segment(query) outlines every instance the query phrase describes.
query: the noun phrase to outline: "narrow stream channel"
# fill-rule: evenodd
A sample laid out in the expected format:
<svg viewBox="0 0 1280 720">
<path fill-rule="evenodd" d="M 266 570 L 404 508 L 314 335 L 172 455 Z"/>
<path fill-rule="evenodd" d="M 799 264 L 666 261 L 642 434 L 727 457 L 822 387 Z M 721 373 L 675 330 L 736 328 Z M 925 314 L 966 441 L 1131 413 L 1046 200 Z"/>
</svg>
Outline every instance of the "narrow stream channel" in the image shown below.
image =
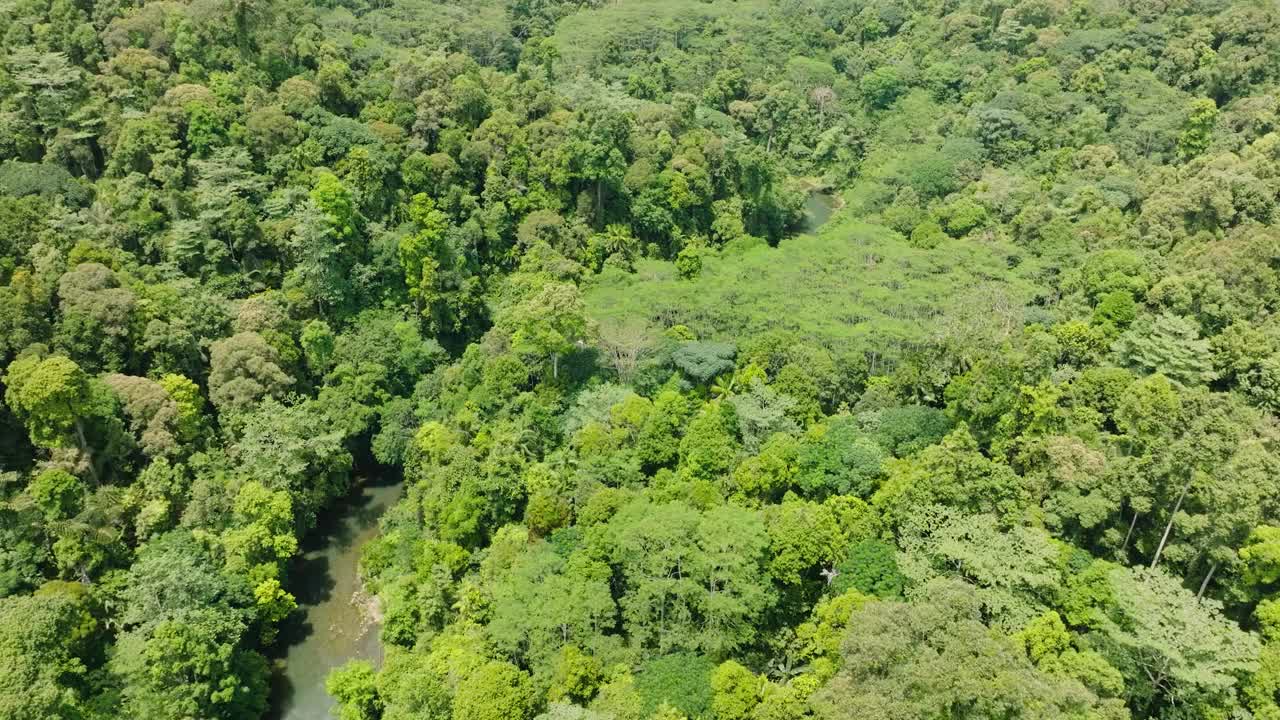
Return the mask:
<svg viewBox="0 0 1280 720">
<path fill-rule="evenodd" d="M 284 653 L 284 667 L 274 680 L 272 711 L 267 717 L 279 720 L 325 720 L 336 717 L 334 702 L 324 689 L 328 672 L 352 659 L 367 659 L 379 664 L 382 654 L 372 600 L 362 592 L 358 568 L 361 547 L 378 533 L 378 517 L 399 498 L 403 483 L 367 480 L 320 518 L 317 528 L 304 540 L 303 551 L 290 569 L 289 586 L 299 604 L 299 611 L 281 628 L 279 644 Z"/>
</svg>

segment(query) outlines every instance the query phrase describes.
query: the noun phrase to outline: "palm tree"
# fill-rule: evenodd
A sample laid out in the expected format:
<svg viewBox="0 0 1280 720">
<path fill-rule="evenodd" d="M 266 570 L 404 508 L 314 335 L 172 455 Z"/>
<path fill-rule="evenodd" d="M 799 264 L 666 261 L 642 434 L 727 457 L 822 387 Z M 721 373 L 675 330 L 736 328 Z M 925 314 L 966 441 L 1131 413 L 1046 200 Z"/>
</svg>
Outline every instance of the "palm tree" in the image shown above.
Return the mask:
<svg viewBox="0 0 1280 720">
<path fill-rule="evenodd" d="M 715 379 L 710 387 L 710 392 L 716 402 L 732 396 L 735 392 L 737 377 L 737 371 L 723 375 Z"/>
</svg>

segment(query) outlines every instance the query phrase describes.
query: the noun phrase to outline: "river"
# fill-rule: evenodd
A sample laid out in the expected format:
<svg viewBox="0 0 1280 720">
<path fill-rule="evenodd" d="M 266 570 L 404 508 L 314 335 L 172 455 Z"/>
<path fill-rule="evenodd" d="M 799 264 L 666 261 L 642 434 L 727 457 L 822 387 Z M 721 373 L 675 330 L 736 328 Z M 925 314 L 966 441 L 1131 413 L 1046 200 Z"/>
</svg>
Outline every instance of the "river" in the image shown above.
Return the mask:
<svg viewBox="0 0 1280 720">
<path fill-rule="evenodd" d="M 378 533 L 378 517 L 398 499 L 403 483 L 367 481 L 321 516 L 316 529 L 304 540 L 302 552 L 289 569 L 289 588 L 299 602 L 299 611 L 282 625 L 278 643 L 284 654 L 282 671 L 276 674 L 269 717 L 281 720 L 323 720 L 336 717 L 333 700 L 324 689 L 328 672 L 352 659 L 366 659 L 378 664 L 383 656 L 371 598 L 362 592 L 358 569 L 361 546 Z"/>
<path fill-rule="evenodd" d="M 802 230 L 807 233 L 815 232 L 828 221 L 838 206 L 838 196 L 824 192 L 812 191 L 807 196 L 804 207 L 804 219 L 801 226 Z"/>
<path fill-rule="evenodd" d="M 278 649 L 283 653 L 283 669 L 276 674 L 269 717 L 275 720 L 327 720 L 335 717 L 333 700 L 325 690 L 325 680 L 330 671 L 352 659 L 366 659 L 378 664 L 383 656 L 371 598 L 363 593 L 358 570 L 360 550 L 378 531 L 378 517 L 400 497 L 402 482 L 367 481 L 321 516 L 316 529 L 304 540 L 302 552 L 289 569 L 289 588 L 299 602 L 299 611 L 281 627 Z M 827 222 L 839 203 L 835 195 L 812 191 L 805 201 L 803 231 L 812 233 Z"/>
</svg>

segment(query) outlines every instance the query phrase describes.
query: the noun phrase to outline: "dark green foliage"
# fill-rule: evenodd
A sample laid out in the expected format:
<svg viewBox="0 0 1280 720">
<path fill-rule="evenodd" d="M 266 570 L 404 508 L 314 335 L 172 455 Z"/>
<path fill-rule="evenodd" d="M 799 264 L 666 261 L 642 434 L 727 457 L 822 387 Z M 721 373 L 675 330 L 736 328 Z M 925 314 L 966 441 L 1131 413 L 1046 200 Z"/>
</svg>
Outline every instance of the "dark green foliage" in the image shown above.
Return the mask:
<svg viewBox="0 0 1280 720">
<path fill-rule="evenodd" d="M 886 450 L 896 457 L 906 457 L 940 441 L 952 429 L 953 423 L 945 413 L 935 408 L 918 405 L 888 408 L 859 416 L 859 422 L 868 429 L 869 435 Z"/>
<path fill-rule="evenodd" d="M 796 485 L 806 494 L 820 498 L 830 495 L 855 495 L 866 498 L 873 492 L 880 475 L 885 451 L 870 437 L 862 433 L 855 419 L 846 417 L 830 420 L 818 435 L 807 440 L 798 452 Z"/>
<path fill-rule="evenodd" d="M 847 552 L 843 561 L 836 566 L 838 573 L 829 585 L 831 592 L 838 594 L 854 589 L 866 595 L 889 599 L 899 597 L 903 592 L 906 580 L 899 570 L 896 560 L 894 548 L 880 540 L 865 539 L 852 546 Z"/>
<path fill-rule="evenodd" d="M 635 683 L 641 697 L 643 712 L 647 715 L 652 714 L 662 703 L 667 703 L 692 720 L 709 718 L 711 703 L 711 676 L 716 664 L 706 657 L 685 653 L 678 653 L 655 658 L 641 665 L 637 672 Z"/>
<path fill-rule="evenodd" d="M 69 172 L 64 168 L 56 165 L 27 163 L 19 161 L 8 161 L 0 164 L 0 194 L 18 198 L 33 195 L 61 198 L 70 205 L 82 205 L 88 201 L 90 194 L 81 184 L 77 183 Z"/>
</svg>

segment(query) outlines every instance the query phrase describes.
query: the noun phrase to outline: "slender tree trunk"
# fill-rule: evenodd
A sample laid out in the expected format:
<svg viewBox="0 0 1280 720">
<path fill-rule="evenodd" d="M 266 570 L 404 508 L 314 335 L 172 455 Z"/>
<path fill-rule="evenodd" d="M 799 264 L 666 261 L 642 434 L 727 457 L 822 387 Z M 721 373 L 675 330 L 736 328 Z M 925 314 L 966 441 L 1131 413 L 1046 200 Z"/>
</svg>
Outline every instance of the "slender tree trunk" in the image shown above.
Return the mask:
<svg viewBox="0 0 1280 720">
<path fill-rule="evenodd" d="M 1137 522 L 1139 514 L 1135 509 L 1130 524 L 1121 549 L 1122 553 L 1126 552 Z"/>
<path fill-rule="evenodd" d="M 1196 598 L 1198 601 L 1202 598 L 1207 589 L 1208 585 L 1216 570 L 1218 562 L 1212 563 L 1201 584 L 1197 593 Z"/>
<path fill-rule="evenodd" d="M 87 459 L 89 471 L 92 479 L 96 485 L 100 485 L 100 479 L 96 468 L 95 459 L 86 438 L 81 420 L 76 417 L 74 424 L 77 435 L 77 440 L 81 451 Z"/>
<path fill-rule="evenodd" d="M 602 180 L 598 179 L 596 183 L 596 225 L 598 229 L 603 227 L 603 219 Z"/>
<path fill-rule="evenodd" d="M 1149 568 L 1154 569 L 1157 565 L 1161 556 L 1170 534 L 1176 513 L 1179 511 L 1191 484 L 1192 480 L 1189 477 L 1187 481 L 1183 486 L 1179 496 L 1171 513 L 1160 542 L 1156 550 Z"/>
</svg>

